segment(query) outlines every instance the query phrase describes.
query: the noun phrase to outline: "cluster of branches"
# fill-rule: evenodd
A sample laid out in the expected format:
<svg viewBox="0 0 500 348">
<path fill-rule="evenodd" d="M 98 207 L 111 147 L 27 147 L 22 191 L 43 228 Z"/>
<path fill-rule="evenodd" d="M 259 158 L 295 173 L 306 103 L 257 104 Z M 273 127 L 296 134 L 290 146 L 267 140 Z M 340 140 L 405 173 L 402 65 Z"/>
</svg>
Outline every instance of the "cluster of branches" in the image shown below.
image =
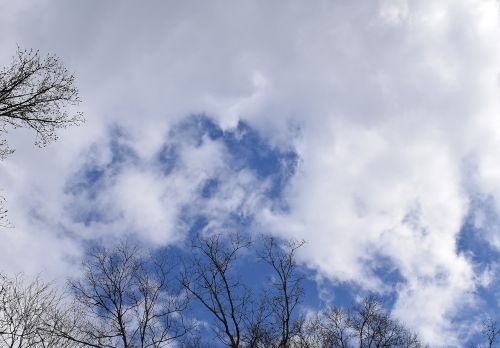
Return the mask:
<svg viewBox="0 0 500 348">
<path fill-rule="evenodd" d="M 308 348 L 319 347 L 317 348 L 338 347 L 342 348 L 355 347 L 396 347 L 415 348 L 424 347 L 424 345 L 416 334 L 397 321 L 391 318 L 383 309 L 380 302 L 374 297 L 367 297 L 356 307 L 348 311 L 335 307 L 325 309 L 309 317 L 302 322 L 298 337 L 298 347 Z"/>
<path fill-rule="evenodd" d="M 182 283 L 188 291 L 207 311 L 213 319 L 211 327 L 215 335 L 223 345 L 234 348 L 238 347 L 273 348 L 395 347 L 416 348 L 424 346 L 418 336 L 403 325 L 390 317 L 375 298 L 370 297 L 363 300 L 359 307 L 350 311 L 344 311 L 338 308 L 327 308 L 313 315 L 306 316 L 299 312 L 299 306 L 304 297 L 303 278 L 296 260 L 297 252 L 305 242 L 296 240 L 280 241 L 270 237 L 262 237 L 255 247 L 257 256 L 263 267 L 267 266 L 270 277 L 259 293 L 253 294 L 251 289 L 238 275 L 237 263 L 249 253 L 252 243 L 235 233 L 228 238 L 217 235 L 199 237 L 194 241 L 192 257 L 182 276 Z M 192 346 L 207 347 L 208 343 L 199 341 Z"/>
<path fill-rule="evenodd" d="M 182 262 L 175 262 L 168 252 L 151 254 L 131 244 L 122 243 L 110 249 L 99 247 L 91 249 L 83 261 L 81 276 L 69 280 L 66 291 L 59 291 L 54 285 L 40 280 L 27 281 L 22 277 L 9 278 L 0 275 L 0 346 L 22 348 L 54 347 L 137 348 L 181 347 L 186 348 L 225 346 L 235 348 L 345 348 L 354 347 L 417 348 L 425 346 L 417 335 L 388 314 L 376 297 L 366 297 L 350 310 L 330 306 L 314 313 L 303 312 L 299 308 L 304 296 L 303 277 L 296 259 L 303 242 L 294 240 L 283 241 L 263 236 L 256 244 L 239 234 L 223 235 L 198 236 L 192 242 L 191 248 Z M 244 279 L 238 274 L 249 259 L 255 266 L 255 259 L 260 260 L 259 271 L 270 276 L 258 286 L 252 285 L 252 277 Z M 494 347 L 500 335 L 500 327 L 491 319 L 483 324 L 483 332 L 487 347 Z"/>
<path fill-rule="evenodd" d="M 67 317 L 62 305 L 62 296 L 49 284 L 45 283 L 38 279 L 28 283 L 20 276 L 10 279 L 0 274 L 0 346 L 21 348 L 28 347 L 66 347 L 66 341 L 59 335 L 55 334 L 55 329 L 63 326 L 69 328 L 71 323 L 65 322 Z"/>
<path fill-rule="evenodd" d="M 483 321 L 482 326 L 481 334 L 485 339 L 485 344 L 477 347 L 483 347 L 492 348 L 497 346 L 500 341 L 500 326 L 493 318 L 488 318 Z"/>
<path fill-rule="evenodd" d="M 296 252 L 303 245 L 302 241 L 291 240 L 285 243 L 279 243 L 273 238 L 264 238 L 257 251 L 257 258 L 271 269 L 271 277 L 257 296 L 252 293 L 252 289 L 238 276 L 237 265 L 250 252 L 251 242 L 237 233 L 229 236 L 215 235 L 204 237 L 199 236 L 192 244 L 192 255 L 185 265 L 185 270 L 182 274 L 182 284 L 191 296 L 200 303 L 213 318 L 212 329 L 216 338 L 224 345 L 230 347 L 290 347 L 296 333 L 297 309 L 304 293 L 301 283 L 302 279 L 296 260 Z"/>
<path fill-rule="evenodd" d="M 4 276 L 0 280 L 0 346 L 21 348 L 38 347 L 85 347 L 158 348 L 170 346 L 177 339 L 182 337 L 191 330 L 190 323 L 186 323 L 183 312 L 186 308 L 188 300 L 183 291 L 173 285 L 172 266 L 165 257 L 155 257 L 141 254 L 138 248 L 125 244 L 120 244 L 115 249 L 94 248 L 83 262 L 83 276 L 68 282 L 69 291 L 64 297 L 51 285 L 37 280 L 27 284 L 20 277 L 11 280 Z"/>
<path fill-rule="evenodd" d="M 36 50 L 24 50 L 19 48 L 11 64 L 0 71 L 0 160 L 4 159 L 15 151 L 9 144 L 6 135 L 12 130 L 18 128 L 27 128 L 35 131 L 35 145 L 44 146 L 57 139 L 57 130 L 79 124 L 84 120 L 81 113 L 69 113 L 67 108 L 80 102 L 77 89 L 74 82 L 75 78 L 68 71 L 56 56 L 50 55 L 44 57 Z M 4 198 L 0 196 L 0 226 L 8 225 Z"/>
<path fill-rule="evenodd" d="M 69 105 L 75 105 L 79 103 L 78 91 L 74 83 L 74 76 L 68 72 L 57 57 L 53 55 L 42 57 L 38 51 L 32 50 L 24 50 L 19 48 L 10 66 L 0 71 L 0 135 L 5 135 L 10 129 L 21 128 L 28 128 L 34 130 L 36 134 L 35 144 L 43 146 L 57 138 L 56 130 L 81 123 L 83 119 L 81 113 L 69 114 L 65 108 Z M 0 159 L 12 153 L 13 149 L 9 147 L 7 141 L 4 137 L 0 139 Z"/>
<path fill-rule="evenodd" d="M 76 338 L 70 333 L 63 336 L 75 342 L 94 347 L 164 347 L 190 330 L 190 326 L 184 322 L 183 312 L 187 305 L 187 298 L 181 290 L 174 285 L 176 279 L 172 273 L 173 267 L 168 258 L 141 254 L 139 248 L 122 243 L 112 251 L 101 248 L 95 248 L 84 262 L 84 278 L 69 281 L 70 289 L 76 301 L 84 310 L 84 325 L 79 328 L 85 339 Z"/>
<path fill-rule="evenodd" d="M 10 279 L 5 276 L 0 277 L 0 346 L 21 348 L 36 347 L 157 348 L 175 346 L 186 347 L 208 347 L 212 346 L 284 348 L 293 347 L 349 347 L 351 340 L 340 346 L 333 338 L 340 328 L 352 339 L 353 329 L 359 327 L 365 341 L 360 347 L 419 347 L 418 337 L 414 336 L 414 344 L 405 344 L 393 338 L 386 340 L 384 345 L 375 345 L 383 335 L 406 334 L 410 340 L 409 331 L 389 318 L 375 302 L 368 301 L 358 316 L 350 316 L 346 328 L 331 320 L 336 310 L 327 310 L 306 318 L 298 310 L 303 297 L 302 276 L 295 257 L 303 241 L 282 241 L 265 237 L 255 244 L 239 234 L 221 235 L 199 236 L 192 241 L 191 250 L 185 255 L 182 263 L 174 262 L 168 253 L 148 253 L 131 244 L 122 243 L 111 249 L 96 247 L 90 250 L 82 263 L 82 276 L 69 280 L 66 292 L 57 291 L 55 286 L 37 279 L 28 283 L 21 277 Z M 238 269 L 251 257 L 257 258 L 271 276 L 259 287 L 251 286 L 238 275 Z M 195 319 L 201 312 L 189 310 L 194 305 L 206 310 L 202 321 Z"/>
</svg>

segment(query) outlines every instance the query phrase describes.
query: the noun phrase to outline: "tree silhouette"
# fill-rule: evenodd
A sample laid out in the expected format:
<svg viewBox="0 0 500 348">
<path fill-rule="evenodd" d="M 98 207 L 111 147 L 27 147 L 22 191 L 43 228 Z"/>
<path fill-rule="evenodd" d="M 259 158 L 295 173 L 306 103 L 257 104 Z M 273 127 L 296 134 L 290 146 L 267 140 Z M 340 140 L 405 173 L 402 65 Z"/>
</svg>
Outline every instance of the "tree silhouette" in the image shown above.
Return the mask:
<svg viewBox="0 0 500 348">
<path fill-rule="evenodd" d="M 35 132 L 35 144 L 41 147 L 58 138 L 57 130 L 82 123 L 84 119 L 81 113 L 70 114 L 67 110 L 68 106 L 76 105 L 80 102 L 77 89 L 74 82 L 74 76 L 70 74 L 57 57 L 53 55 L 42 57 L 38 51 L 32 50 L 25 50 L 18 48 L 11 65 L 0 71 L 0 160 L 4 159 L 15 151 L 10 147 L 5 134 L 17 128 L 29 128 Z M 8 225 L 6 217 L 7 211 L 3 197 L 0 200 L 0 226 Z"/>
</svg>

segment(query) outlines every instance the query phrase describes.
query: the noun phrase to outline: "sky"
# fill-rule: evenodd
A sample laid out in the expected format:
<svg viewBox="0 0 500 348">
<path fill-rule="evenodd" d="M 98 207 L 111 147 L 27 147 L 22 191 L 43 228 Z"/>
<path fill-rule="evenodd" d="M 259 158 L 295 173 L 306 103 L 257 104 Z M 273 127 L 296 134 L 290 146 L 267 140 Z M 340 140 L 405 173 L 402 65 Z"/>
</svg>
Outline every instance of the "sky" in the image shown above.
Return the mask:
<svg viewBox="0 0 500 348">
<path fill-rule="evenodd" d="M 124 1 L 0 0 L 0 66 L 8 65 L 18 46 L 57 55 L 75 75 L 82 102 L 77 108 L 85 114 L 86 124 L 60 132 L 60 140 L 41 150 L 33 146 L 34 134 L 20 129 L 10 132 L 9 141 L 17 151 L 0 164 L 0 182 L 14 228 L 1 228 L 0 259 L 1 269 L 60 280 L 76 273 L 87 241 L 110 243 L 130 234 L 152 248 L 180 245 L 193 228 L 224 232 L 234 230 L 307 240 L 298 257 L 315 281 L 322 300 L 343 304 L 345 295 L 372 292 L 391 299 L 391 313 L 416 331 L 432 345 L 464 346 L 479 327 L 479 314 L 496 315 L 500 299 L 500 44 L 500 3 L 496 0 L 402 0 L 180 1 Z"/>
</svg>

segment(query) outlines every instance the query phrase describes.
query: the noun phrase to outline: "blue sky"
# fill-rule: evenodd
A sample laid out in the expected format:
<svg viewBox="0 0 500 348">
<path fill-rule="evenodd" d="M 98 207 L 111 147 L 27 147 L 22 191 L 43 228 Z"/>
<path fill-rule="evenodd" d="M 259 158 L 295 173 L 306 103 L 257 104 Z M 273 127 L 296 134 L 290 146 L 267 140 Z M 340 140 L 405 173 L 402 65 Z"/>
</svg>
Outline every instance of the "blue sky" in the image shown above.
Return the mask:
<svg viewBox="0 0 500 348">
<path fill-rule="evenodd" d="M 17 152 L 1 164 L 0 181 L 15 229 L 1 229 L 0 266 L 12 273 L 40 274 L 63 285 L 65 277 L 79 273 L 78 262 L 89 243 L 110 243 L 130 235 L 151 248 L 180 247 L 190 233 L 205 230 L 227 233 L 237 229 L 256 237 L 259 233 L 308 241 L 298 256 L 309 278 L 307 304 L 312 308 L 323 300 L 349 306 L 362 294 L 374 292 L 383 297 L 392 313 L 422 335 L 432 345 L 464 346 L 477 330 L 481 314 L 496 314 L 499 305 L 500 199 L 500 105 L 498 76 L 500 72 L 500 10 L 498 0 L 433 0 L 317 1 L 294 0 L 289 2 L 245 1 L 80 1 L 44 0 L 35 2 L 0 0 L 0 63 L 7 66 L 18 45 L 56 54 L 76 76 L 87 121 L 83 126 L 62 131 L 60 141 L 38 150 L 29 131 L 17 130 L 8 136 Z M 242 268 L 242 275 L 251 279 L 251 273 Z"/>
</svg>

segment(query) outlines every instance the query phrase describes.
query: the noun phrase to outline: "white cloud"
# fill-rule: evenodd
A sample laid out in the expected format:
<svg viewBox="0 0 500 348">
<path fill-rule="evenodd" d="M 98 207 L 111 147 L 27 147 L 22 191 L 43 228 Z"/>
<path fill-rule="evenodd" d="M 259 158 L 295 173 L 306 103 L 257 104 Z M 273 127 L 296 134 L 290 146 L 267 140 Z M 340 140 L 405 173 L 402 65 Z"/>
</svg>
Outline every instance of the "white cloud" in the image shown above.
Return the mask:
<svg viewBox="0 0 500 348">
<path fill-rule="evenodd" d="M 457 253 L 456 239 L 467 214 L 471 194 L 491 195 L 500 205 L 500 146 L 499 101 L 500 35 L 498 2 L 493 0 L 427 1 L 337 1 L 270 3 L 265 1 L 243 2 L 112 2 L 90 1 L 75 3 L 48 0 L 35 4 L 5 2 L 0 24 L 2 52 L 0 62 L 8 62 L 7 50 L 15 51 L 15 43 L 59 54 L 78 77 L 88 124 L 65 133 L 61 142 L 43 150 L 32 149 L 25 132 L 12 138 L 19 151 L 2 165 L 1 179 L 17 226 L 16 232 L 1 232 L 9 241 L 9 251 L 32 252 L 33 270 L 41 258 L 43 267 L 54 267 L 63 273 L 65 254 L 78 247 L 59 235 L 60 225 L 71 226 L 77 234 L 105 232 L 98 228 L 82 231 L 67 218 L 65 183 L 86 160 L 83 155 L 89 144 L 102 142 L 108 125 L 118 124 L 129 132 L 132 146 L 146 164 L 157 153 L 168 130 L 187 114 L 205 112 L 229 129 L 242 117 L 278 146 L 295 146 L 301 158 L 300 167 L 285 194 L 291 209 L 287 214 L 271 210 L 261 197 L 262 185 L 248 172 L 232 173 L 224 166 L 224 150 L 208 140 L 200 149 L 186 144 L 181 155 L 183 166 L 166 181 L 150 166 L 128 167 L 108 187 L 101 204 L 125 216 L 111 229 L 143 229 L 145 238 L 154 242 L 170 242 L 179 205 L 191 202 L 202 181 L 217 173 L 224 179 L 220 200 L 208 200 L 206 210 L 220 217 L 237 206 L 258 213 L 260 228 L 309 240 L 302 259 L 332 279 L 353 281 L 365 287 L 389 289 L 371 272 L 378 256 L 384 256 L 392 262 L 407 282 L 399 287 L 395 313 L 419 329 L 434 344 L 457 335 L 449 325 L 457 306 L 470 300 L 477 282 L 471 261 Z M 54 223 L 44 228 L 30 217 L 34 211 Z M 42 258 L 39 246 L 51 243 L 51 258 Z M 4 257 L 4 264 L 27 268 L 13 257 Z M 499 240 L 495 233 L 488 240 Z"/>
</svg>

